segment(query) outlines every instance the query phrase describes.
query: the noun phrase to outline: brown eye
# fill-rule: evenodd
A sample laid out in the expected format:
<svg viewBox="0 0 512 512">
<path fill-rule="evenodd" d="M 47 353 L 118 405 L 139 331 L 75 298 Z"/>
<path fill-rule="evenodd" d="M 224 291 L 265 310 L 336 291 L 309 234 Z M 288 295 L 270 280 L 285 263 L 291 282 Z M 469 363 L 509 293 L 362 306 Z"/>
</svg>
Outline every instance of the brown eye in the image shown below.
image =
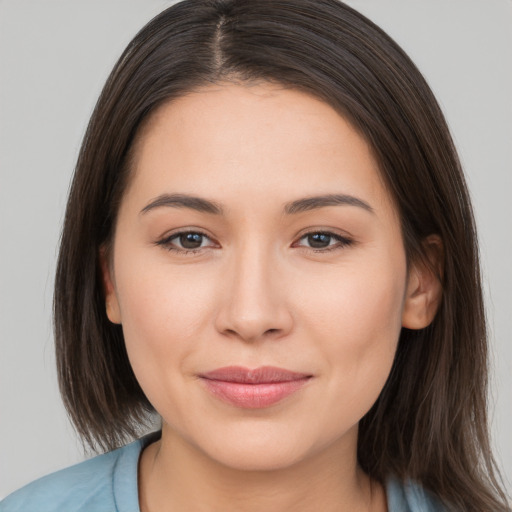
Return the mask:
<svg viewBox="0 0 512 512">
<path fill-rule="evenodd" d="M 298 246 L 308 248 L 313 250 L 316 252 L 325 252 L 337 249 L 341 249 L 349 246 L 353 244 L 353 240 L 349 238 L 330 232 L 311 232 L 302 236 L 299 241 Z"/>
<path fill-rule="evenodd" d="M 183 233 L 185 234 L 180 234 L 178 238 L 181 245 L 184 249 L 196 249 L 201 247 L 203 241 L 204 235 L 197 233 Z"/>
<path fill-rule="evenodd" d="M 206 235 L 200 232 L 192 231 L 184 231 L 175 233 L 155 243 L 160 246 L 161 246 L 170 251 L 179 253 L 194 252 L 211 247 L 215 246 L 211 239 Z"/>
<path fill-rule="evenodd" d="M 330 235 L 322 233 L 316 233 L 307 235 L 307 240 L 309 244 L 312 248 L 324 248 L 329 246 L 331 242 L 332 237 Z"/>
</svg>

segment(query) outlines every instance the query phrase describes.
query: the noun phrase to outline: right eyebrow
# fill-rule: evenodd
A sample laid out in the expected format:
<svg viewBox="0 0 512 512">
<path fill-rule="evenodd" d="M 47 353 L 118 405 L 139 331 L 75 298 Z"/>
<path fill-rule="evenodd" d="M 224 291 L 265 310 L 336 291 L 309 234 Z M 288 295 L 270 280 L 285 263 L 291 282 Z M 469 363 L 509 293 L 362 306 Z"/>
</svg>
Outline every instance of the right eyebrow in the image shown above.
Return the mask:
<svg viewBox="0 0 512 512">
<path fill-rule="evenodd" d="M 361 199 L 351 195 L 343 194 L 326 194 L 328 195 L 313 196 L 299 199 L 285 205 L 285 214 L 295 214 L 316 209 L 332 206 L 343 206 L 343 205 L 359 207 L 373 214 L 374 210 L 369 204 Z"/>
<path fill-rule="evenodd" d="M 223 215 L 223 208 L 217 203 L 213 201 L 198 197 L 185 194 L 162 194 L 153 200 L 141 210 L 140 214 L 144 214 L 156 208 L 162 207 L 187 208 L 195 210 L 200 212 L 218 215 Z"/>
</svg>

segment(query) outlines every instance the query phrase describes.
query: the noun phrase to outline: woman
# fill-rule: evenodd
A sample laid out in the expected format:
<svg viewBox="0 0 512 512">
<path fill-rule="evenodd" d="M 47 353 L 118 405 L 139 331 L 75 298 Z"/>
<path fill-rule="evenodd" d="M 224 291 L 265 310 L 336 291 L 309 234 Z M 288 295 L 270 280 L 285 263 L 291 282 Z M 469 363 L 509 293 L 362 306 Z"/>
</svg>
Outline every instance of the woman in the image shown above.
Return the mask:
<svg viewBox="0 0 512 512">
<path fill-rule="evenodd" d="M 69 199 L 56 279 L 55 318 L 58 361 L 63 397 L 80 435 L 89 443 L 110 450 L 127 443 L 155 410 L 162 418 L 161 432 L 36 482 L 5 499 L 2 510 L 262 510 L 509 510 L 493 469 L 486 424 L 486 340 L 473 221 L 463 176 L 442 114 L 421 75 L 396 44 L 365 18 L 337 1 L 188 1 L 165 10 L 137 35 L 118 62 L 103 91 L 85 137 Z"/>
</svg>

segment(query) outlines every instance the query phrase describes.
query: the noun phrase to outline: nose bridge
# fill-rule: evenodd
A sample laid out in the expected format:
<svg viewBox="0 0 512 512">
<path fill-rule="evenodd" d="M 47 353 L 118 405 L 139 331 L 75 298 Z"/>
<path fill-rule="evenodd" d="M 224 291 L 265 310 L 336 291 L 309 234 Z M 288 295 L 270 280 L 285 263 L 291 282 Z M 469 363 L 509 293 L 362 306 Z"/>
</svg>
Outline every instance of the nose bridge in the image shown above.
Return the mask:
<svg viewBox="0 0 512 512">
<path fill-rule="evenodd" d="M 277 337 L 289 331 L 291 327 L 291 315 L 287 308 L 284 290 L 279 276 L 278 259 L 273 248 L 269 246 L 268 241 L 254 238 L 246 241 L 233 251 L 230 258 L 226 285 L 218 320 L 218 328 L 225 333 L 237 336 L 247 341 L 253 341 L 263 336 L 267 337 L 271 335 Z"/>
</svg>

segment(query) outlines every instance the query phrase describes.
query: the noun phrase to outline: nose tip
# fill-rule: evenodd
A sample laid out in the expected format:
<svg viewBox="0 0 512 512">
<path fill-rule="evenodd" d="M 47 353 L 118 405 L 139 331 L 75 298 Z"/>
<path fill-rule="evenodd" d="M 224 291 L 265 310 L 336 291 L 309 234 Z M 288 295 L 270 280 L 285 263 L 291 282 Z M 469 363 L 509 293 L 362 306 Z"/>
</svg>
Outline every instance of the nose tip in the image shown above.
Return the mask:
<svg viewBox="0 0 512 512">
<path fill-rule="evenodd" d="M 217 330 L 227 336 L 239 339 L 248 342 L 254 342 L 261 339 L 277 339 L 289 333 L 293 325 L 293 321 L 286 295 L 285 290 L 278 276 L 277 267 L 265 263 L 260 259 L 248 258 L 253 262 L 247 261 L 239 266 L 238 272 L 231 273 L 230 278 L 224 282 L 224 290 L 219 305 L 216 321 Z"/>
</svg>

